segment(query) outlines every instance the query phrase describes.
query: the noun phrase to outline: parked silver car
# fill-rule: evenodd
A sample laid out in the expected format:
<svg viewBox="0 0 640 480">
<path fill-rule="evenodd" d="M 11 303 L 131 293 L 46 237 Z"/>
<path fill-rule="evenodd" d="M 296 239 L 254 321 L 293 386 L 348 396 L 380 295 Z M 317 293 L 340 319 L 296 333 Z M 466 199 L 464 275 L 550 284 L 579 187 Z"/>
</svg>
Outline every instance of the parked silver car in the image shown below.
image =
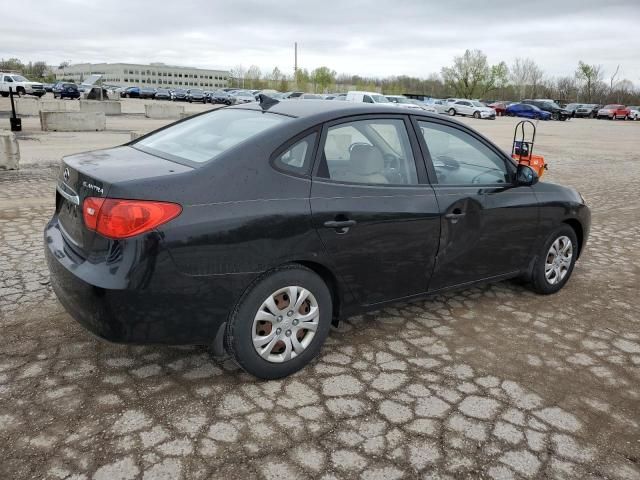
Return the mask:
<svg viewBox="0 0 640 480">
<path fill-rule="evenodd" d="M 449 104 L 448 114 L 452 116 L 458 115 L 469 116 L 479 119 L 495 119 L 496 115 L 496 111 L 480 102 L 472 100 L 459 100 Z"/>
</svg>

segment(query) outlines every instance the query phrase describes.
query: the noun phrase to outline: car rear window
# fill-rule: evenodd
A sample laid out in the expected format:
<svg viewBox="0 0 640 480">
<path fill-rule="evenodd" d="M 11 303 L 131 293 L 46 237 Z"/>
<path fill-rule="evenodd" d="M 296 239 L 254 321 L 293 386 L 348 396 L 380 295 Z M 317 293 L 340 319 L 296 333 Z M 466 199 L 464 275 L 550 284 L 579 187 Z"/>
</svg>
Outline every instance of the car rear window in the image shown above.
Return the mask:
<svg viewBox="0 0 640 480">
<path fill-rule="evenodd" d="M 212 160 L 233 147 L 271 128 L 291 120 L 291 117 L 261 111 L 237 109 L 222 109 L 192 118 L 169 127 L 142 139 L 132 145 L 135 148 L 160 157 L 180 162 L 185 161 L 189 163 L 202 163 Z"/>
</svg>

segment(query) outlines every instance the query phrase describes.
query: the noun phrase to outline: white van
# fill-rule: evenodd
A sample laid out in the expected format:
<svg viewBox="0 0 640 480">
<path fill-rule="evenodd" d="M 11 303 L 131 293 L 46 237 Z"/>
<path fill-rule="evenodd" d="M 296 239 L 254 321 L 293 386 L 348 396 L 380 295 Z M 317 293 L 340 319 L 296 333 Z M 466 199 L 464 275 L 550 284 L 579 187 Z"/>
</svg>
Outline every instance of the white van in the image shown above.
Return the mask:
<svg viewBox="0 0 640 480">
<path fill-rule="evenodd" d="M 381 94 L 376 92 L 356 91 L 349 91 L 346 96 L 346 101 L 354 102 L 375 103 L 390 103 L 386 97 Z"/>
</svg>

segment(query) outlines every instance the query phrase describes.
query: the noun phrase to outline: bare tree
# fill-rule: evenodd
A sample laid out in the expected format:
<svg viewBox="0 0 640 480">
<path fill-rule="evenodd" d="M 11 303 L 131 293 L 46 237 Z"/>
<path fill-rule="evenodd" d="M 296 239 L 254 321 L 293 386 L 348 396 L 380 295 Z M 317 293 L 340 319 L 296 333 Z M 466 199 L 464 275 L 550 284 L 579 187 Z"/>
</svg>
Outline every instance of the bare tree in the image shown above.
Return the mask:
<svg viewBox="0 0 640 480">
<path fill-rule="evenodd" d="M 610 91 L 613 92 L 615 83 L 615 78 L 616 78 L 618 74 L 620 69 L 620 65 L 617 65 L 617 67 L 615 71 L 610 78 Z"/>
<path fill-rule="evenodd" d="M 509 70 L 510 74 L 509 77 L 518 92 L 520 99 L 526 98 L 527 86 L 531 80 L 531 72 L 535 65 L 535 63 L 530 58 L 516 58 Z"/>
<path fill-rule="evenodd" d="M 244 88 L 244 81 L 246 74 L 246 70 L 241 63 L 232 68 L 230 72 L 231 77 L 235 82 L 237 87 L 241 87 Z"/>
<path fill-rule="evenodd" d="M 538 91 L 542 81 L 544 77 L 544 72 L 535 62 L 531 61 L 530 70 L 530 81 L 532 88 L 532 97 L 535 99 L 538 95 Z"/>
</svg>

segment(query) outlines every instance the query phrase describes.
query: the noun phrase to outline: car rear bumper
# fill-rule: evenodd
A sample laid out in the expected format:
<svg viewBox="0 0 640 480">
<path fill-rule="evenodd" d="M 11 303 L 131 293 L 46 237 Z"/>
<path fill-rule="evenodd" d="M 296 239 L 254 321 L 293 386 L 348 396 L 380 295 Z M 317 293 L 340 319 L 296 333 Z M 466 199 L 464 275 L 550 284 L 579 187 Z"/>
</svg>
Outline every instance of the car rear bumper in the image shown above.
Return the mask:
<svg viewBox="0 0 640 480">
<path fill-rule="evenodd" d="M 229 313 L 255 275 L 216 275 L 200 277 L 185 275 L 177 271 L 169 254 L 162 246 L 155 233 L 131 240 L 119 242 L 118 258 L 80 260 L 73 254 L 58 225 L 55 214 L 44 230 L 45 254 L 50 273 L 50 283 L 60 302 L 74 319 L 95 336 L 111 342 L 134 344 L 209 344 L 214 341 L 220 327 L 227 320 Z"/>
</svg>

